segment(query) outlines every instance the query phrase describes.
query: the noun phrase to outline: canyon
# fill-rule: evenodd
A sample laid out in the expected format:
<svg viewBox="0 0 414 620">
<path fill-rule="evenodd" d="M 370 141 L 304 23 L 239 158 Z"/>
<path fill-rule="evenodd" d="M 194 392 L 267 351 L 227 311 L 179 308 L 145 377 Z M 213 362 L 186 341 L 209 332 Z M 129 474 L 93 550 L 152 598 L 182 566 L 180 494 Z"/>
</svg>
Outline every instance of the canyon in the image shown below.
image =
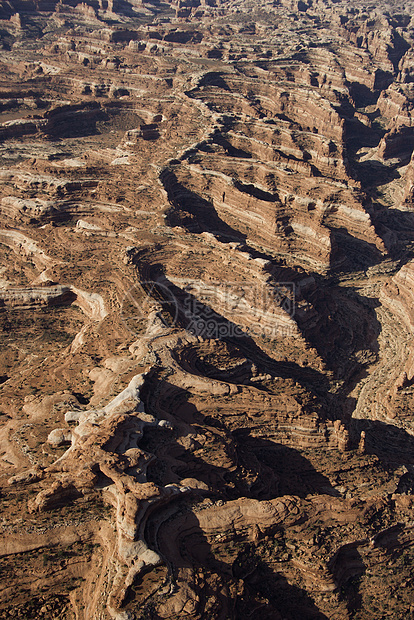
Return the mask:
<svg viewBox="0 0 414 620">
<path fill-rule="evenodd" d="M 205 620 L 361 620 L 414 618 L 414 344 L 414 1 L 298 0 L 92 0 L 0 0 L 0 497 L 0 618 L 90 620 L 200 619 Z"/>
</svg>

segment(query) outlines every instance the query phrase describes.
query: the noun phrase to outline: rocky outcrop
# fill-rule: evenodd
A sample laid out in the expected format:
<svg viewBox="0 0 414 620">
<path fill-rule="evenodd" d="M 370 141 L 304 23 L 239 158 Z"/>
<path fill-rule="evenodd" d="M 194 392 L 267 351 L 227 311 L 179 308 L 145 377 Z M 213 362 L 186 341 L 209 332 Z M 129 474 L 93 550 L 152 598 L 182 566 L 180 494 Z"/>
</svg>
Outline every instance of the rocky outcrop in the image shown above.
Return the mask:
<svg viewBox="0 0 414 620">
<path fill-rule="evenodd" d="M 113 485 L 106 489 L 107 500 L 114 504 L 117 516 L 118 544 L 113 566 L 117 572 L 113 582 L 113 590 L 109 593 L 108 608 L 113 617 L 117 616 L 117 609 L 122 606 L 128 589 L 141 571 L 160 563 L 160 557 L 148 548 L 141 536 L 147 507 L 155 501 L 164 501 L 180 490 L 172 487 L 163 490 L 146 481 L 146 469 L 150 456 L 138 448 L 138 442 L 146 425 L 170 428 L 167 421 L 158 422 L 151 416 L 146 414 L 139 399 L 139 390 L 143 382 L 143 376 L 135 376 L 124 391 L 103 409 L 77 412 L 74 416 L 70 411 L 66 418 L 71 421 L 77 421 L 77 426 L 70 432 L 63 429 L 56 429 L 49 434 L 47 441 L 56 447 L 72 441 L 71 447 L 46 473 L 45 483 L 52 473 L 62 472 L 60 479 L 39 492 L 28 508 L 32 511 L 49 510 L 79 496 L 90 493 L 97 476 L 97 467 L 102 475 L 110 479 Z M 72 476 L 69 472 L 74 470 L 74 462 L 81 466 L 82 474 Z M 132 470 L 136 471 L 137 479 L 132 475 Z M 124 570 L 125 564 L 127 569 L 126 576 Z"/>
<path fill-rule="evenodd" d="M 410 566 L 413 544 L 413 426 L 412 203 L 413 167 L 412 0 L 363 6 L 353 0 L 283 0 L 258 4 L 237 0 L 173 0 L 160 4 L 89 0 L 81 3 L 3 3 L 0 8 L 0 223 L 0 463 L 2 584 L 0 588 L 0 620 L 11 617 L 137 620 L 144 617 L 209 619 L 238 618 L 408 618 L 412 611 Z"/>
<path fill-rule="evenodd" d="M 54 287 L 22 288 L 14 289 L 9 287 L 0 291 L 0 306 L 26 308 L 38 306 L 50 306 L 75 303 L 81 307 L 85 314 L 95 320 L 102 320 L 107 314 L 102 298 L 97 294 L 85 292 L 70 286 L 56 286 Z"/>
<path fill-rule="evenodd" d="M 413 293 L 414 263 L 410 261 L 400 269 L 390 282 L 385 284 L 382 290 L 382 301 L 398 318 L 407 330 L 410 333 L 414 327 L 414 317 L 412 307 L 413 301 L 412 297 Z"/>
</svg>

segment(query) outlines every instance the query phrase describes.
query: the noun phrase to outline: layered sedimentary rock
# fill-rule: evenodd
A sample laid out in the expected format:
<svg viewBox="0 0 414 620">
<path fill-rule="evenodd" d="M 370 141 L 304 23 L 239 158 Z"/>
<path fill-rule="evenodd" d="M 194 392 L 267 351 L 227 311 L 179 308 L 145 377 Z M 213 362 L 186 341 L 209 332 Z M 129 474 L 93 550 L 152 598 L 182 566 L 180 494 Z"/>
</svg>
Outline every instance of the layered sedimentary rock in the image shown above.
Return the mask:
<svg viewBox="0 0 414 620">
<path fill-rule="evenodd" d="M 254 3 L 225 0 L 183 0 L 156 4 L 137 2 L 9 2 L 0 4 L 0 323 L 0 480 L 2 503 L 0 617 L 137 620 L 147 618 L 329 618 L 333 620 L 409 617 L 412 611 L 414 448 L 412 410 L 414 366 L 413 333 L 413 174 L 412 3 L 365 5 L 352 1 L 291 1 Z"/>
</svg>

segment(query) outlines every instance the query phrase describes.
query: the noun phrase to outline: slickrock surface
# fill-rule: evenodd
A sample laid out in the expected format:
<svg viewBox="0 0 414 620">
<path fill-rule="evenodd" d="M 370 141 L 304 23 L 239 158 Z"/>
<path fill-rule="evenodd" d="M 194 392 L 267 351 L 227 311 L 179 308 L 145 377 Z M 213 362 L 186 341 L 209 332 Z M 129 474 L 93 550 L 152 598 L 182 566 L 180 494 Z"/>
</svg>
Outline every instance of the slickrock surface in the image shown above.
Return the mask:
<svg viewBox="0 0 414 620">
<path fill-rule="evenodd" d="M 414 1 L 362 3 L 356 0 L 254 0 L 92 1 L 0 0 L 0 485 L 1 513 L 0 618 L 90 620 L 197 619 L 201 620 L 414 619 L 414 345 Z"/>
</svg>

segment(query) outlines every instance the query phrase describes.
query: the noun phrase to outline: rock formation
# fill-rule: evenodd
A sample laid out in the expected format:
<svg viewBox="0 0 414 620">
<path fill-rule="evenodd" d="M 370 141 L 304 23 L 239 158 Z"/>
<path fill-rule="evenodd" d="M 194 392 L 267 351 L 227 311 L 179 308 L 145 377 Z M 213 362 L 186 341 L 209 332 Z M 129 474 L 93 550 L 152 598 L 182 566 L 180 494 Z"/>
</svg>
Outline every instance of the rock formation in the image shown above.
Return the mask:
<svg viewBox="0 0 414 620">
<path fill-rule="evenodd" d="M 413 343 L 414 238 L 413 1 L 364 4 L 351 0 L 265 0 L 201 0 L 68 2 L 5 0 L 0 3 L 0 324 L 0 490 L 2 502 L 0 617 L 84 620 L 328 618 L 334 620 L 411 617 L 414 501 L 414 352 Z"/>
</svg>

